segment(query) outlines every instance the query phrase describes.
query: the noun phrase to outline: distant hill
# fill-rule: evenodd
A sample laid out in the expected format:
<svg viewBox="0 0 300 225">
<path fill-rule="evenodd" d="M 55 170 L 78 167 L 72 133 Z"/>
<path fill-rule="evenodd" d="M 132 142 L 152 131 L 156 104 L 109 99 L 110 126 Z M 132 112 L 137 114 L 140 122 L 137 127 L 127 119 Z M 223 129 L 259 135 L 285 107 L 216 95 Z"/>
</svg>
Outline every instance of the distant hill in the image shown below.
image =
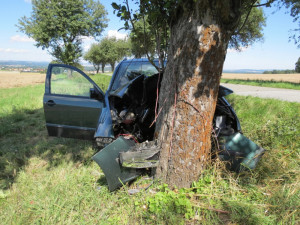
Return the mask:
<svg viewBox="0 0 300 225">
<path fill-rule="evenodd" d="M 17 67 L 18 66 L 25 67 L 23 66 L 28 67 L 47 67 L 50 62 L 43 62 L 27 61 L 21 61 L 7 60 L 9 61 L 0 60 L 0 66 L 13 66 Z"/>
<path fill-rule="evenodd" d="M 237 70 L 223 70 L 223 73 L 239 73 L 254 74 L 261 74 L 265 71 L 267 70 L 262 70 L 246 69 L 239 69 Z"/>
<path fill-rule="evenodd" d="M 4 61 L 6 60 L 0 60 L 0 66 L 4 66 L 19 67 L 32 67 L 47 68 L 47 67 L 50 62 L 45 62 L 25 61 L 18 61 L 10 60 Z M 237 73 L 256 74 L 261 74 L 265 71 L 269 71 L 267 70 L 263 70 L 245 69 L 238 69 L 236 70 L 223 70 L 223 73 Z M 88 70 L 93 70 L 93 67 L 90 65 L 86 65 L 84 64 L 85 69 Z M 109 70 L 108 65 L 106 69 L 107 70 Z"/>
<path fill-rule="evenodd" d="M 48 66 L 50 62 L 45 62 L 47 61 L 42 62 L 30 61 L 24 61 L 6 60 L 0 60 L 0 70 L 2 66 L 3 67 L 6 69 L 9 68 L 22 68 L 27 67 L 35 69 L 47 69 Z M 93 66 L 89 64 L 83 64 L 85 72 L 86 71 L 93 71 L 95 70 Z M 104 67 L 106 72 L 111 71 L 111 67 L 112 66 L 108 65 Z"/>
</svg>

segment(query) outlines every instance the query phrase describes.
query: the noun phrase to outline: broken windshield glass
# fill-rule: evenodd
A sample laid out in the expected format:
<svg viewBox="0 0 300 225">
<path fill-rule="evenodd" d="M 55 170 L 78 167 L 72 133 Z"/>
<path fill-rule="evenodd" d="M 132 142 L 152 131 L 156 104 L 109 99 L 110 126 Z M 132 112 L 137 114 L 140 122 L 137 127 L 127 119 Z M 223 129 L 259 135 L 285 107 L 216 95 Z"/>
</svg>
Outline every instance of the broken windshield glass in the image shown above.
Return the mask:
<svg viewBox="0 0 300 225">
<path fill-rule="evenodd" d="M 142 75 L 150 76 L 159 72 L 157 70 L 150 62 L 142 62 L 144 63 L 138 62 L 130 62 L 128 63 L 122 63 L 119 68 L 117 77 L 116 77 L 111 90 L 112 91 L 124 86 L 129 82 L 139 76 Z M 158 61 L 156 64 L 158 65 Z"/>
</svg>

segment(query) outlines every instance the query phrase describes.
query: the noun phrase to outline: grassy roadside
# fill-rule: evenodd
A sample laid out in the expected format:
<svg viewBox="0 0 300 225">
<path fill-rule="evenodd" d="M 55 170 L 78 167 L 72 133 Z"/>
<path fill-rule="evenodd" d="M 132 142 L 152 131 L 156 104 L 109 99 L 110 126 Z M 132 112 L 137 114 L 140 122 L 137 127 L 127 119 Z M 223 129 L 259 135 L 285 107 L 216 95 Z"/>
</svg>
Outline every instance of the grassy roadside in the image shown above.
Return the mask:
<svg viewBox="0 0 300 225">
<path fill-rule="evenodd" d="M 89 75 L 89 76 L 101 89 L 101 90 L 105 92 L 107 89 L 112 76 L 112 73 L 98 73 L 100 74 Z"/>
<path fill-rule="evenodd" d="M 280 88 L 289 89 L 300 90 L 300 83 L 284 82 L 273 81 L 261 80 L 252 80 L 246 79 L 248 80 L 236 79 L 221 79 L 221 83 L 241 84 L 245 85 L 258 86 L 265 87 Z"/>
<path fill-rule="evenodd" d="M 2 224 L 48 224 L 52 223 L 75 224 L 178 224 L 184 223 L 209 224 L 231 223 L 242 224 L 298 224 L 300 220 L 299 208 L 300 202 L 300 190 L 299 161 L 300 147 L 299 135 L 300 123 L 299 118 L 300 104 L 279 101 L 232 95 L 228 99 L 234 106 L 241 121 L 244 134 L 267 150 L 255 171 L 238 174 L 229 172 L 224 169 L 221 162 L 217 162 L 208 167 L 199 180 L 195 182 L 191 189 L 169 190 L 166 185 L 155 183 L 150 190 L 142 192 L 132 196 L 126 192 L 131 187 L 125 186 L 115 193 L 109 193 L 104 176 L 100 169 L 90 158 L 97 151 L 92 142 L 69 139 L 47 137 L 42 106 L 43 84 L 29 87 L 0 89 L 0 219 Z"/>
</svg>

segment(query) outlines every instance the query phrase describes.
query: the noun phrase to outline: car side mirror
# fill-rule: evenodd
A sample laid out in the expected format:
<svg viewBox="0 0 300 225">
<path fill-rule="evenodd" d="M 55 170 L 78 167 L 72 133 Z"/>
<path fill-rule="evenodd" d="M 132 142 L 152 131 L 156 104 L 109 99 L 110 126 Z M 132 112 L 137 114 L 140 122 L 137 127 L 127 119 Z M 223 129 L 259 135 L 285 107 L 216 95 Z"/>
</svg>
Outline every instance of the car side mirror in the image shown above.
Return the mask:
<svg viewBox="0 0 300 225">
<path fill-rule="evenodd" d="M 95 99 L 102 100 L 103 98 L 102 94 L 98 92 L 95 88 L 90 88 L 90 98 Z"/>
<path fill-rule="evenodd" d="M 90 88 L 90 98 L 96 98 L 97 96 L 97 94 L 94 88 Z"/>
</svg>

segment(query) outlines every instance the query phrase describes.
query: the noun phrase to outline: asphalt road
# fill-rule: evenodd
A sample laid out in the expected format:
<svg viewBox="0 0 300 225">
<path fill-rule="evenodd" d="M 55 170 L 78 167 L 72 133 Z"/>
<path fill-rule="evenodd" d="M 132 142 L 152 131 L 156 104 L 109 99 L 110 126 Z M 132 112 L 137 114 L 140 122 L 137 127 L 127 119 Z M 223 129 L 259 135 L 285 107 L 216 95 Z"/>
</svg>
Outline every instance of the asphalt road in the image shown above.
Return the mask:
<svg viewBox="0 0 300 225">
<path fill-rule="evenodd" d="M 225 83 L 221 83 L 221 85 L 233 90 L 235 94 L 239 95 L 248 96 L 253 96 L 263 98 L 271 98 L 285 101 L 294 102 L 300 102 L 300 90 L 284 89 L 276 88 L 262 87 L 246 85 L 232 84 Z"/>
</svg>

